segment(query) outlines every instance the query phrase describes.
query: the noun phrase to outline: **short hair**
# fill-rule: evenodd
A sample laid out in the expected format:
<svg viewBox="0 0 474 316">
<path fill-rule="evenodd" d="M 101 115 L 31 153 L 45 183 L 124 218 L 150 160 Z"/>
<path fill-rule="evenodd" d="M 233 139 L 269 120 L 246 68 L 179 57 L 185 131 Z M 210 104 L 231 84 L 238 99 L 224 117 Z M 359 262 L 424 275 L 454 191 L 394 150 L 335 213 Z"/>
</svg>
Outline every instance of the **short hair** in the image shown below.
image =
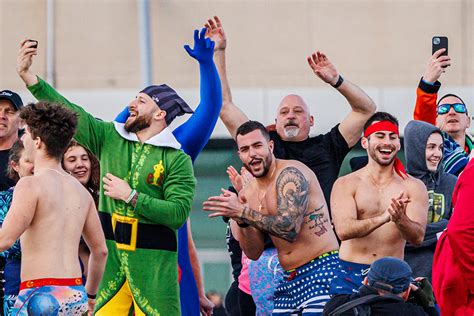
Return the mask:
<svg viewBox="0 0 474 316">
<path fill-rule="evenodd" d="M 17 140 L 10 149 L 7 170 L 7 176 L 11 179 L 16 182 L 19 180 L 19 174 L 12 167 L 11 163 L 14 162 L 18 164 L 21 157 L 22 151 L 23 153 L 24 148 L 23 144 L 21 140 Z"/>
<path fill-rule="evenodd" d="M 254 121 L 250 120 L 246 122 L 239 126 L 236 132 L 236 140 L 238 135 L 245 135 L 256 130 L 260 130 L 265 139 L 268 141 L 270 140 L 270 136 L 265 126 L 261 123 L 257 121 Z"/>
<path fill-rule="evenodd" d="M 42 101 L 35 103 L 31 103 L 20 111 L 20 117 L 26 123 L 33 138 L 39 137 L 43 141 L 46 146 L 46 151 L 47 155 L 60 161 L 75 132 L 78 120 L 76 113 L 60 105 L 44 101 Z"/>
<path fill-rule="evenodd" d="M 366 122 L 364 125 L 364 132 L 373 122 L 380 121 L 388 121 L 394 124 L 398 127 L 399 125 L 397 118 L 390 114 L 386 112 L 375 112 Z"/>
</svg>

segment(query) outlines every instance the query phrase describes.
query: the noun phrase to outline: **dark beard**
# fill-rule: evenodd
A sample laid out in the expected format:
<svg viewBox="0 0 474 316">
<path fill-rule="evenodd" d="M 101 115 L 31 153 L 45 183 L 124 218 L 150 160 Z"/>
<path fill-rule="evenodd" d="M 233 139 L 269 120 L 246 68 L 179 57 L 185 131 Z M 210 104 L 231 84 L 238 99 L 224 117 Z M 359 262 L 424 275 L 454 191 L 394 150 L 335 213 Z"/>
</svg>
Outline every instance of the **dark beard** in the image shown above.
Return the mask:
<svg viewBox="0 0 474 316">
<path fill-rule="evenodd" d="M 127 132 L 132 133 L 136 133 L 144 129 L 149 127 L 151 124 L 151 117 L 142 116 L 138 116 L 134 121 L 129 124 L 125 123 L 124 127 Z"/>
</svg>

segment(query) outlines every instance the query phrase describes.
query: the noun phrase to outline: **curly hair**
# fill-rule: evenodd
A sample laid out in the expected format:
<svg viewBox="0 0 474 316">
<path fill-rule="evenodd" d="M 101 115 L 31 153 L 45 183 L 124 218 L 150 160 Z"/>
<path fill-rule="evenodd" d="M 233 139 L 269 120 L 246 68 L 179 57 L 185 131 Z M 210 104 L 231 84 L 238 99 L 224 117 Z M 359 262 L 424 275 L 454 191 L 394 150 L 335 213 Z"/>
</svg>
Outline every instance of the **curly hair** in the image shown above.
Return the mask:
<svg viewBox="0 0 474 316">
<path fill-rule="evenodd" d="M 44 101 L 41 101 L 36 103 L 32 103 L 20 110 L 20 118 L 24 120 L 33 139 L 39 137 L 46 146 L 46 152 L 49 156 L 58 160 L 61 160 L 63 154 L 75 132 L 78 120 L 76 113 L 62 106 Z"/>
<path fill-rule="evenodd" d="M 7 170 L 7 176 L 14 181 L 17 182 L 20 178 L 18 173 L 14 170 L 12 166 L 12 162 L 19 164 L 20 159 L 24 148 L 23 144 L 21 140 L 17 140 L 10 149 Z"/>
<path fill-rule="evenodd" d="M 76 140 L 72 139 L 69 144 L 65 150 L 65 155 L 70 148 L 78 146 L 84 148 L 88 156 L 91 163 L 90 178 L 85 186 L 87 190 L 88 189 L 92 196 L 95 202 L 96 206 L 98 205 L 99 194 L 100 184 L 100 164 L 96 156 L 85 147 L 79 144 Z M 64 168 L 64 157 L 63 155 L 62 163 L 62 167 Z"/>
</svg>

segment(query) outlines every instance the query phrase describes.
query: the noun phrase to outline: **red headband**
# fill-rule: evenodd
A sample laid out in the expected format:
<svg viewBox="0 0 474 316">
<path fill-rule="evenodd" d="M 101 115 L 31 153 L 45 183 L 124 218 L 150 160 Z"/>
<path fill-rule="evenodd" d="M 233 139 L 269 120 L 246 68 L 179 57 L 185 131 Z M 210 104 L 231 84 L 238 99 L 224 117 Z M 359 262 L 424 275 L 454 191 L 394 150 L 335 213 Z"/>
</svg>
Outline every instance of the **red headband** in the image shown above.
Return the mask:
<svg viewBox="0 0 474 316">
<path fill-rule="evenodd" d="M 395 133 L 399 136 L 399 131 L 397 126 L 393 123 L 389 121 L 380 121 L 378 122 L 373 124 L 368 127 L 367 128 L 364 132 L 364 137 L 366 138 L 370 135 L 376 132 L 383 131 L 389 131 Z"/>
<path fill-rule="evenodd" d="M 393 123 L 389 121 L 380 121 L 378 122 L 373 124 L 368 127 L 367 128 L 364 132 L 364 137 L 366 138 L 372 134 L 376 132 L 383 131 L 387 131 L 392 132 L 399 136 L 399 131 L 397 126 Z M 395 157 L 393 166 L 396 173 L 403 179 L 407 178 L 407 174 L 403 165 L 401 161 L 396 157 Z"/>
</svg>

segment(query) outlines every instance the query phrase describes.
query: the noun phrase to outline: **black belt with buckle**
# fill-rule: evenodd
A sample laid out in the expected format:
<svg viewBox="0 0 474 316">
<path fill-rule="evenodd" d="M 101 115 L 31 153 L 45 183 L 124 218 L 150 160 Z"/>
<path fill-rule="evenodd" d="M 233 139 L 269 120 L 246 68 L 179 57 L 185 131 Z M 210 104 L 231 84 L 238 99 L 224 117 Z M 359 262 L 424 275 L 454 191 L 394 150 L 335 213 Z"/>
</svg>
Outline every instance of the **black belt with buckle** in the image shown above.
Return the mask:
<svg viewBox="0 0 474 316">
<path fill-rule="evenodd" d="M 177 241 L 175 231 L 166 226 L 158 224 L 137 223 L 137 225 L 128 223 L 124 221 L 115 220 L 115 231 L 111 214 L 99 211 L 99 216 L 106 240 L 115 240 L 118 245 L 124 245 L 123 248 L 119 247 L 119 249 L 130 250 L 135 250 L 135 248 L 164 250 L 176 252 L 177 250 Z M 136 238 L 134 241 L 134 232 L 136 234 Z"/>
</svg>

